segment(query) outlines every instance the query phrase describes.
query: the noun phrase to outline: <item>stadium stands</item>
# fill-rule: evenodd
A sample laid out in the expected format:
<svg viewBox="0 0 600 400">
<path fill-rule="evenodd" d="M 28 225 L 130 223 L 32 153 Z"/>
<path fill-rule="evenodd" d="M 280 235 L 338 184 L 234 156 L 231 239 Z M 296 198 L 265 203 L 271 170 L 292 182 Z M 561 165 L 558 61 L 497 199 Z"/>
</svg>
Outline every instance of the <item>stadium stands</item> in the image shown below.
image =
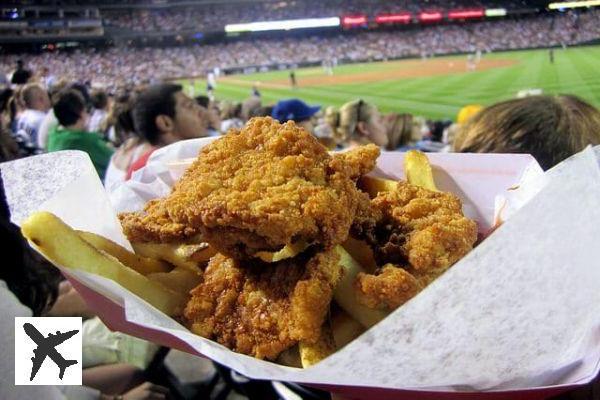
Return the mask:
<svg viewBox="0 0 600 400">
<path fill-rule="evenodd" d="M 54 74 L 77 80 L 92 82 L 97 85 L 111 88 L 127 83 L 155 82 L 168 78 L 203 76 L 210 70 L 217 67 L 224 71 L 249 67 L 288 65 L 307 63 L 319 63 L 323 60 L 335 60 L 340 63 L 374 60 L 379 60 L 481 51 L 491 51 L 577 44 L 600 38 L 599 11 L 591 11 L 583 14 L 556 14 L 531 17 L 525 19 L 509 19 L 459 24 L 436 25 L 396 31 L 378 31 L 342 33 L 331 36 L 315 36 L 229 41 L 222 43 L 190 46 L 133 48 L 119 47 L 80 50 L 73 52 L 47 52 L 35 55 L 16 54 L 4 56 L 0 62 L 0 71 L 10 71 L 18 58 L 25 58 L 31 69 L 38 70 L 45 66 Z"/>
<path fill-rule="evenodd" d="M 433 9 L 440 10 L 447 10 L 464 7 L 483 7 L 482 3 L 478 1 L 458 0 L 449 1 L 435 0 L 424 2 L 419 2 L 404 0 L 379 0 L 367 2 L 363 0 L 343 1 L 345 0 L 321 1 L 310 0 L 305 1 L 275 2 L 271 1 L 253 2 L 249 4 L 230 3 L 208 4 L 201 7 L 182 6 L 175 8 L 152 8 L 123 10 L 106 7 L 102 12 L 106 26 L 114 26 L 135 31 L 150 31 L 179 32 L 188 30 L 205 31 L 222 29 L 226 24 L 268 20 L 278 20 L 349 15 L 359 13 L 367 13 L 371 15 L 404 11 L 416 12 Z M 518 7 L 518 2 L 502 2 L 502 7 Z"/>
</svg>

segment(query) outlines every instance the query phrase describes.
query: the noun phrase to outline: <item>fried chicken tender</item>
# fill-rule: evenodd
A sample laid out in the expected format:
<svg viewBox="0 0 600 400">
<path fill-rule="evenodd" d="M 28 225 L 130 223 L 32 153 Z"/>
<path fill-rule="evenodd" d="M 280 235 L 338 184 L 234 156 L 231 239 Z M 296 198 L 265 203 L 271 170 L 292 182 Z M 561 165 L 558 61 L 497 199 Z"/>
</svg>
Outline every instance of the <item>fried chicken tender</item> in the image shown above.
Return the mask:
<svg viewBox="0 0 600 400">
<path fill-rule="evenodd" d="M 378 265 L 387 264 L 374 275 L 358 274 L 355 286 L 362 304 L 376 308 L 393 308 L 398 307 L 413 296 L 471 250 L 477 238 L 477 226 L 475 222 L 465 217 L 462 212 L 462 203 L 458 197 L 450 193 L 433 191 L 399 181 L 394 191 L 382 192 L 371 201 L 371 212 L 365 212 L 364 206 L 353 227 L 353 234 L 364 239 L 372 246 Z"/>
<path fill-rule="evenodd" d="M 304 255 L 277 263 L 261 265 L 255 260 L 243 262 L 218 254 L 211 259 L 203 275 L 203 281 L 194 289 L 184 313 L 191 330 L 195 333 L 218 342 L 235 351 L 263 359 L 275 359 L 281 352 L 303 340 L 313 343 L 319 338 L 321 328 L 329 309 L 334 287 L 340 278 L 342 269 L 339 264 L 339 256 L 334 249 L 311 256 Z"/>
<path fill-rule="evenodd" d="M 422 289 L 422 286 L 416 278 L 404 269 L 396 267 L 391 264 L 386 264 L 376 275 L 360 273 L 355 284 L 357 290 L 356 294 L 360 303 L 371 308 L 390 309 L 394 309 L 400 306 L 413 297 Z"/>
<path fill-rule="evenodd" d="M 365 194 L 356 188 L 356 179 L 374 168 L 380 150 L 374 145 L 363 146 L 353 151 L 333 156 L 309 133 L 292 122 L 282 124 L 268 117 L 251 119 L 242 130 L 231 132 L 207 146 L 201 151 L 198 158 L 175 186 L 168 197 L 148 203 L 143 212 L 122 214 L 120 218 L 125 232 L 131 241 L 154 242 L 181 241 L 200 232 L 205 240 L 222 253 L 237 259 L 252 257 L 259 251 L 278 251 L 287 244 L 302 242 L 328 249 L 342 242 L 346 239 L 359 204 L 365 201 Z"/>
</svg>

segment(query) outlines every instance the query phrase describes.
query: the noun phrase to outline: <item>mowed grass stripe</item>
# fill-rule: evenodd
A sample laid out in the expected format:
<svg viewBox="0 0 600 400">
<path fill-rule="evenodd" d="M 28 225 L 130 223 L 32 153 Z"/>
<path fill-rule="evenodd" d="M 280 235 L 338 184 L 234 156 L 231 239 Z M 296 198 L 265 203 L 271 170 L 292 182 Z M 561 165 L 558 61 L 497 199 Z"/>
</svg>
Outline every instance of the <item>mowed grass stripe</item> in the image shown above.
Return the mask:
<svg viewBox="0 0 600 400">
<path fill-rule="evenodd" d="M 511 79 L 515 74 L 514 66 L 509 68 L 501 68 L 488 71 L 484 71 L 481 75 L 482 79 L 469 79 L 469 77 L 465 77 L 465 85 L 457 93 L 439 94 L 436 95 L 443 99 L 448 98 L 448 100 L 457 99 L 462 105 L 474 103 L 485 104 L 490 98 L 494 99 L 498 97 L 499 87 L 502 87 L 503 83 Z"/>
<path fill-rule="evenodd" d="M 325 76 L 321 67 L 296 71 L 301 89 L 295 91 L 287 87 L 289 71 L 278 71 L 231 77 L 238 82 L 220 81 L 216 92 L 218 98 L 233 100 L 243 100 L 249 96 L 251 88 L 249 83 L 258 81 L 266 83 L 279 80 L 282 84 L 280 88 L 260 87 L 264 105 L 285 98 L 298 97 L 312 104 L 339 106 L 350 100 L 359 98 L 375 103 L 383 112 L 402 111 L 434 118 L 454 118 L 458 110 L 465 104 L 478 103 L 486 105 L 514 97 L 519 90 L 541 88 L 547 93 L 573 93 L 600 107 L 600 74 L 595 71 L 600 71 L 600 46 L 555 50 L 555 63 L 550 65 L 548 50 L 518 51 L 488 54 L 484 54 L 484 59 L 515 60 L 517 65 L 474 72 L 455 72 L 447 75 L 411 78 L 361 83 L 349 83 L 316 87 L 302 87 L 302 76 Z M 335 68 L 335 77 L 371 71 L 387 71 L 419 67 L 421 60 L 407 60 L 365 64 L 346 65 Z M 440 57 L 446 62 L 465 63 L 466 56 Z M 199 80 L 195 86 L 203 92 L 205 83 Z M 184 85 L 189 85 L 189 81 L 183 81 Z M 244 85 L 238 81 L 249 82 Z"/>
<path fill-rule="evenodd" d="M 600 66 L 598 60 L 600 60 L 600 50 L 596 51 L 592 50 L 584 53 L 583 49 L 572 49 L 574 50 L 570 59 L 570 66 L 579 78 L 580 85 L 577 89 L 579 92 L 585 90 L 591 97 L 587 100 L 600 104 Z M 563 90 L 568 90 L 571 88 L 563 88 Z M 594 61 L 596 65 L 593 65 Z"/>
</svg>

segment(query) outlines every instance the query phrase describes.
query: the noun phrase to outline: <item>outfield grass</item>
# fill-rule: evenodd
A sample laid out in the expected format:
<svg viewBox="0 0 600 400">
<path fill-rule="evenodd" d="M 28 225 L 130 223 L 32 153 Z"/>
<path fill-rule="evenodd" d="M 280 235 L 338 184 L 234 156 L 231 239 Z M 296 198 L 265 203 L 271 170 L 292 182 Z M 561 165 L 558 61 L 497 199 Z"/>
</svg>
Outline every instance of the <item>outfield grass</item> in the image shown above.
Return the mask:
<svg viewBox="0 0 600 400">
<path fill-rule="evenodd" d="M 302 87 L 303 78 L 325 75 L 321 68 L 309 68 L 298 70 L 296 74 L 301 88 L 294 90 L 280 83 L 287 82 L 289 72 L 283 71 L 234 76 L 228 81 L 219 81 L 215 94 L 218 99 L 243 100 L 251 94 L 248 82 L 280 82 L 279 87 L 260 87 L 264 105 L 286 98 L 297 97 L 311 104 L 339 106 L 352 99 L 361 98 L 377 105 L 382 112 L 407 112 L 432 118 L 454 118 L 463 105 L 475 103 L 486 105 L 514 97 L 518 91 L 523 89 L 538 88 L 549 94 L 566 93 L 577 95 L 600 108 L 600 46 L 555 49 L 555 63 L 550 64 L 548 50 L 541 50 L 506 52 L 484 55 L 485 59 L 516 60 L 515 65 L 471 72 L 462 71 L 441 76 L 433 76 L 387 80 L 365 83 L 348 83 L 314 87 Z M 385 71 L 402 69 L 406 64 L 405 60 L 375 63 L 344 65 L 335 69 L 335 76 L 373 71 Z M 465 56 L 442 57 L 443 61 L 465 64 Z M 205 91 L 205 82 L 197 80 L 195 84 L 195 95 Z M 189 81 L 183 83 L 191 90 Z"/>
</svg>

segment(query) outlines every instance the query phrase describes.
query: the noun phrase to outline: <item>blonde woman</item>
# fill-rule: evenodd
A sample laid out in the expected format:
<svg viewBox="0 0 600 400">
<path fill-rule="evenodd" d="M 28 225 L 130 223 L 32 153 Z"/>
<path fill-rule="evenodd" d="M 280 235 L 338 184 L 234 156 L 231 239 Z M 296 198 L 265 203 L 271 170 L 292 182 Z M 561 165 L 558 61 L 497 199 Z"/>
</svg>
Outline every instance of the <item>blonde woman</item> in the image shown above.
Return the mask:
<svg viewBox="0 0 600 400">
<path fill-rule="evenodd" d="M 392 113 L 384 117 L 387 128 L 388 142 L 386 146 L 386 150 L 395 150 L 400 149 L 404 151 L 411 148 L 414 148 L 418 141 L 422 139 L 421 127 L 421 122 L 411 114 L 406 113 L 400 114 Z"/>
<path fill-rule="evenodd" d="M 382 117 L 377 107 L 362 100 L 357 100 L 344 104 L 337 113 L 334 109 L 329 108 L 326 114 L 326 118 L 333 130 L 335 139 L 338 144 L 343 147 L 353 147 L 364 144 L 373 143 L 381 147 L 387 146 L 388 142 L 387 130 Z"/>
</svg>

